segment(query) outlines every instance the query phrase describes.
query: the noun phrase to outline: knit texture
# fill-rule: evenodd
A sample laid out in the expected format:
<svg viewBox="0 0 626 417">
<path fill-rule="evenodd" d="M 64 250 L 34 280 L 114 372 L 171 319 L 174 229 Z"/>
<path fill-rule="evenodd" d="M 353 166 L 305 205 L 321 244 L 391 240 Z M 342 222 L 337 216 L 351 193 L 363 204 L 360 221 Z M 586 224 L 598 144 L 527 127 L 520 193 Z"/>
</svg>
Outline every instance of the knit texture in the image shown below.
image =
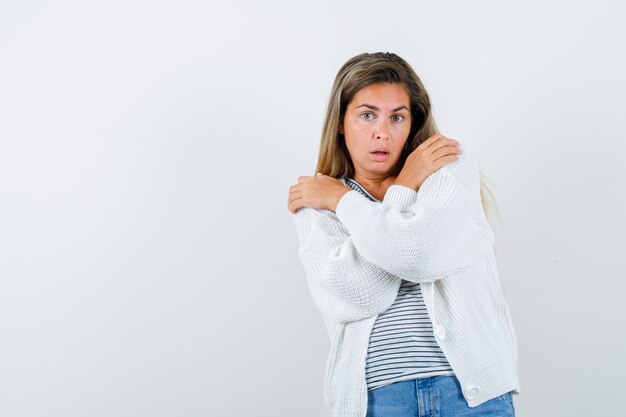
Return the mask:
<svg viewBox="0 0 626 417">
<path fill-rule="evenodd" d="M 397 296 L 392 305 L 377 317 L 370 333 L 365 369 L 367 387 L 368 391 L 398 382 L 419 378 L 447 375 L 454 375 L 453 371 L 435 338 L 431 322 L 424 302 L 420 283 L 402 280 Z M 340 178 L 339 181 L 367 197 L 371 201 L 382 203 L 361 186 L 356 180 Z"/>
<path fill-rule="evenodd" d="M 341 198 L 335 212 L 308 208 L 299 209 L 294 217 L 300 245 L 299 258 L 304 268 L 313 301 L 322 313 L 331 342 L 324 383 L 325 402 L 334 417 L 365 417 L 367 409 L 367 389 L 365 377 L 365 362 L 370 332 L 377 317 L 394 302 L 402 279 L 420 283 L 424 299 L 437 341 L 458 378 L 468 405 L 473 407 L 509 391 L 521 393 L 517 371 L 517 342 L 509 311 L 501 290 L 493 246 L 494 235 L 485 216 L 480 199 L 480 179 L 477 163 L 469 148 L 461 144 L 463 152 L 457 161 L 445 165 L 427 178 L 417 192 L 401 185 L 390 185 L 381 204 L 371 201 L 357 191 L 350 191 Z"/>
</svg>

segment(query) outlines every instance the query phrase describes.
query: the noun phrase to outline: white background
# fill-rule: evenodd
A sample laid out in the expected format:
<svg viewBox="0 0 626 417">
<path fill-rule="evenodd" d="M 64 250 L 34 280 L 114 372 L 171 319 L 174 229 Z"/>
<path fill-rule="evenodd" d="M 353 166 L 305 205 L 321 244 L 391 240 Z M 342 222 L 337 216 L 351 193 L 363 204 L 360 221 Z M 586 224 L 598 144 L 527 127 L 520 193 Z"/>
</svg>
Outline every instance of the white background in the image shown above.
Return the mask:
<svg viewBox="0 0 626 417">
<path fill-rule="evenodd" d="M 301 175 L 313 175 L 325 108 L 335 74 L 345 61 L 360 52 L 393 51 L 413 65 L 431 95 L 435 117 L 442 133 L 471 145 L 496 195 L 502 223 L 494 222 L 500 275 L 518 335 L 522 394 L 514 397 L 518 417 L 620 415 L 626 382 L 624 319 L 626 203 L 625 193 L 626 34 L 620 2 L 504 2 L 242 1 L 1 1 L 0 6 L 0 415 L 9 417 L 214 416 L 324 416 L 322 377 L 329 346 L 323 322 L 310 297 L 297 256 L 297 236 L 286 204 L 288 187 Z"/>
</svg>

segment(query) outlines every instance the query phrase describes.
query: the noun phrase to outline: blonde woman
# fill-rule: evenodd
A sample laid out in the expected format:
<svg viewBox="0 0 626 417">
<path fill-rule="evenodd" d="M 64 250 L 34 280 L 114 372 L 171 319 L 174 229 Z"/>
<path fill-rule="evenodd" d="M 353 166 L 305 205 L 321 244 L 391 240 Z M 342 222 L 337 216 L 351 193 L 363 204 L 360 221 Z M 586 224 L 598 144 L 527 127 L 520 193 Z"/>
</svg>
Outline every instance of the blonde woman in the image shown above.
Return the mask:
<svg viewBox="0 0 626 417">
<path fill-rule="evenodd" d="M 325 118 L 316 176 L 302 176 L 289 190 L 288 208 L 294 215 L 300 245 L 299 253 L 313 300 L 322 313 L 331 341 L 324 382 L 325 401 L 335 417 L 459 416 L 514 416 L 513 393 L 520 394 L 517 367 L 517 341 L 509 311 L 502 293 L 493 249 L 494 235 L 486 218 L 478 166 L 468 146 L 439 134 L 432 116 L 429 97 L 416 73 L 404 60 L 392 53 L 358 54 L 343 65 L 336 76 Z"/>
</svg>

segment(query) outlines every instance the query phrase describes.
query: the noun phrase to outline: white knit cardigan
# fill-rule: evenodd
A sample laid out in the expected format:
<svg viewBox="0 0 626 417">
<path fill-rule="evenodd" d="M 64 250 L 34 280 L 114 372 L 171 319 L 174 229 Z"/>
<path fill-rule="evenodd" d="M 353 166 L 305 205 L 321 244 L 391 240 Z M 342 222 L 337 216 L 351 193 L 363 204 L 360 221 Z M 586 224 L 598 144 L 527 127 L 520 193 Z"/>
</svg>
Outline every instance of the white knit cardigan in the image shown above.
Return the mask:
<svg viewBox="0 0 626 417">
<path fill-rule="evenodd" d="M 365 363 L 370 333 L 378 314 L 386 310 L 395 300 L 402 279 L 420 283 L 436 339 L 454 371 L 469 407 L 474 407 L 488 400 L 512 390 L 517 394 L 521 393 L 517 370 L 517 340 L 508 308 L 502 293 L 493 249 L 494 235 L 484 213 L 480 197 L 480 177 L 477 163 L 469 148 L 461 143 L 462 153 L 457 161 L 445 165 L 427 178 L 417 192 L 401 185 L 390 185 L 381 204 L 371 201 L 357 191 L 349 191 L 340 199 L 335 212 L 308 208 L 299 209 L 294 216 L 300 244 L 299 253 L 313 300 L 322 313 L 330 338 L 330 353 L 327 361 L 324 385 L 324 398 L 334 417 L 366 417 L 368 396 L 365 375 Z"/>
</svg>

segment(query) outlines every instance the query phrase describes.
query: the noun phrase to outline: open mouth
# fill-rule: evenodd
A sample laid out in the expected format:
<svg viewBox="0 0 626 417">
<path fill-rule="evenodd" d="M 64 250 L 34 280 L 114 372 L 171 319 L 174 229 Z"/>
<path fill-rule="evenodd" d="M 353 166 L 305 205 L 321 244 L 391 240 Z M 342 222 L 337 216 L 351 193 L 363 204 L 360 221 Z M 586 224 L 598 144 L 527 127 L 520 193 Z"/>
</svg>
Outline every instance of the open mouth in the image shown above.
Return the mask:
<svg viewBox="0 0 626 417">
<path fill-rule="evenodd" d="M 389 153 L 384 151 L 376 151 L 370 153 L 372 160 L 380 162 L 386 161 L 388 159 Z"/>
</svg>

